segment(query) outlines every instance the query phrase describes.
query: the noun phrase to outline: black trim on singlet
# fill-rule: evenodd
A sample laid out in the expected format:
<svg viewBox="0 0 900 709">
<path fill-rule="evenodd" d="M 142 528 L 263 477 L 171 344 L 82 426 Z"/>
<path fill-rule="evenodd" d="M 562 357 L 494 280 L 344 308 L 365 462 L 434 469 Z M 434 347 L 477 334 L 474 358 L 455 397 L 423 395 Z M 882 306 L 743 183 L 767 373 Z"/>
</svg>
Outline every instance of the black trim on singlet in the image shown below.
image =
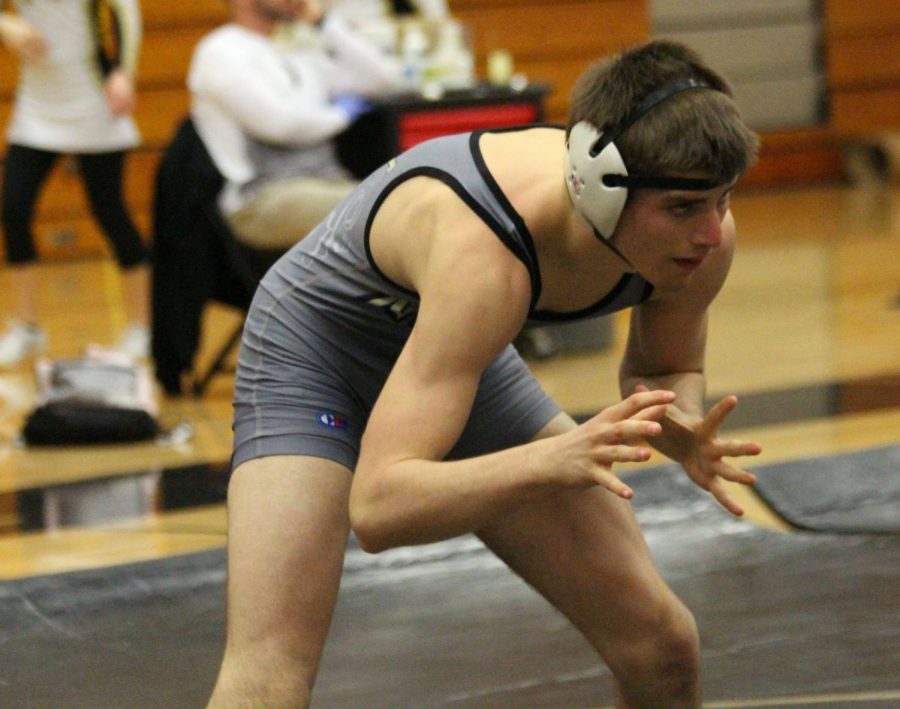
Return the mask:
<svg viewBox="0 0 900 709">
<path fill-rule="evenodd" d="M 600 300 L 585 308 L 574 311 L 567 311 L 563 312 L 542 310 L 530 313 L 529 318 L 536 321 L 549 322 L 556 322 L 574 320 L 590 316 L 600 311 L 621 294 L 635 276 L 635 274 L 630 272 L 623 274 L 614 287 L 604 296 Z"/>
<path fill-rule="evenodd" d="M 421 166 L 412 168 L 393 179 L 383 188 L 371 206 L 364 230 L 364 248 L 369 265 L 378 276 L 393 287 L 418 298 L 418 293 L 393 281 L 376 264 L 370 246 L 371 227 L 381 206 L 390 194 L 402 183 L 415 177 L 424 176 L 436 179 L 448 186 L 495 234 L 525 266 L 528 271 L 532 287 L 532 294 L 528 318 L 537 321 L 569 321 L 590 316 L 601 311 L 620 295 L 633 278 L 641 276 L 636 273 L 624 273 L 614 287 L 594 304 L 576 311 L 560 312 L 535 309 L 542 287 L 539 262 L 531 233 L 521 216 L 514 208 L 488 169 L 478 142 L 482 135 L 517 131 L 534 128 L 551 128 L 565 130 L 562 126 L 551 124 L 528 124 L 473 131 L 469 138 L 469 146 L 478 171 L 490 191 L 513 223 L 522 240 L 521 245 L 505 229 L 464 187 L 455 177 L 445 170 L 431 166 Z M 639 303 L 645 302 L 653 293 L 654 286 L 643 278 L 645 285 Z"/>
<path fill-rule="evenodd" d="M 520 131 L 533 128 L 549 128 L 565 130 L 563 125 L 548 123 L 536 123 L 479 130 L 473 132 L 470 137 L 470 144 L 475 161 L 480 173 L 500 205 L 516 226 L 533 261 L 535 272 L 531 278 L 541 284 L 540 266 L 531 233 L 521 216 L 513 207 L 487 167 L 480 149 L 479 139 L 482 135 Z M 532 320 L 546 322 L 553 321 L 562 322 L 587 317 L 600 311 L 621 294 L 634 277 L 641 277 L 635 273 L 624 273 L 614 287 L 597 302 L 585 308 L 568 312 L 560 312 L 534 309 L 535 299 L 528 317 Z M 654 286 L 641 276 L 645 284 L 639 303 L 643 303 L 653 294 Z M 627 263 L 629 262 L 604 238 L 600 241 Z"/>
<path fill-rule="evenodd" d="M 382 204 L 399 185 L 415 177 L 424 176 L 436 179 L 452 189 L 457 196 L 479 217 L 526 267 L 531 278 L 532 290 L 530 309 L 536 304 L 538 295 L 533 272 L 519 246 L 503 227 L 463 186 L 454 176 L 444 170 L 430 166 L 418 166 L 399 175 L 384 187 L 374 201 L 368 215 L 364 231 L 364 248 L 369 265 L 378 276 L 394 287 L 404 292 L 418 297 L 418 293 L 395 282 L 378 267 L 371 251 L 370 241 L 372 224 Z"/>
<path fill-rule="evenodd" d="M 634 268 L 630 262 L 612 242 L 611 239 L 608 239 L 602 236 L 596 227 L 590 225 L 596 238 L 599 242 L 610 250 L 620 259 L 630 267 Z"/>
<path fill-rule="evenodd" d="M 575 311 L 560 312 L 556 311 L 534 311 L 529 314 L 529 319 L 542 322 L 563 322 L 588 317 L 599 312 L 622 293 L 634 277 L 640 277 L 638 273 L 624 273 L 613 289 L 598 302 L 586 308 Z M 644 282 L 643 291 L 637 303 L 628 306 L 640 305 L 648 300 L 654 291 L 654 285 L 642 278 Z"/>
<path fill-rule="evenodd" d="M 480 130 L 472 132 L 469 138 L 469 147 L 477 169 L 483 180 L 503 211 L 512 222 L 520 237 L 529 258 L 530 264 L 523 259 L 523 262 L 528 270 L 532 283 L 533 294 L 531 308 L 535 306 L 542 291 L 542 281 L 537 253 L 532 236 L 524 220 L 511 204 L 488 168 L 480 148 L 480 137 L 486 133 L 509 132 L 516 130 L 521 130 L 523 126 L 502 129 L 494 131 L 488 130 Z M 534 127 L 529 124 L 528 128 Z"/>
</svg>

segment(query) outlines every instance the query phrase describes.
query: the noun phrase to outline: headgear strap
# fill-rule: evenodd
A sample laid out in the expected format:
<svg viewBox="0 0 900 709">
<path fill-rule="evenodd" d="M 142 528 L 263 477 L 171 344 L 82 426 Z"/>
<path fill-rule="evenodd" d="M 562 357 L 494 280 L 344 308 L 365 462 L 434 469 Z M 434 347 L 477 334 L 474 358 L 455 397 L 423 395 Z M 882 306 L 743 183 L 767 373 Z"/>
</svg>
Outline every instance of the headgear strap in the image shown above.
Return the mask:
<svg viewBox="0 0 900 709">
<path fill-rule="evenodd" d="M 566 157 L 566 185 L 575 208 L 603 238 L 608 239 L 614 231 L 626 202 L 628 188 L 670 189 L 679 190 L 707 190 L 718 186 L 713 180 L 649 175 L 630 175 L 615 142 L 628 128 L 661 103 L 683 91 L 702 88 L 714 88 L 700 79 L 686 78 L 672 81 L 644 97 L 630 113 L 616 125 L 600 132 L 587 121 L 579 121 L 570 129 Z"/>
</svg>

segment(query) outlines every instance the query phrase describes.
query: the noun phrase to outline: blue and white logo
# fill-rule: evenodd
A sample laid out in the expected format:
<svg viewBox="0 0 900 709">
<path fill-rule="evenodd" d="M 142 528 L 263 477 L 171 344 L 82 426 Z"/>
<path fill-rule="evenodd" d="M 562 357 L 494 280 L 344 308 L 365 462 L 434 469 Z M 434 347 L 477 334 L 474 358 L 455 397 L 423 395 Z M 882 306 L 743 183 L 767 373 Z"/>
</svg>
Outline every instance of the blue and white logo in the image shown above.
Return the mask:
<svg viewBox="0 0 900 709">
<path fill-rule="evenodd" d="M 327 412 L 323 412 L 316 415 L 316 419 L 319 424 L 323 426 L 344 430 L 350 427 L 350 421 L 345 417 L 341 415 Z"/>
</svg>

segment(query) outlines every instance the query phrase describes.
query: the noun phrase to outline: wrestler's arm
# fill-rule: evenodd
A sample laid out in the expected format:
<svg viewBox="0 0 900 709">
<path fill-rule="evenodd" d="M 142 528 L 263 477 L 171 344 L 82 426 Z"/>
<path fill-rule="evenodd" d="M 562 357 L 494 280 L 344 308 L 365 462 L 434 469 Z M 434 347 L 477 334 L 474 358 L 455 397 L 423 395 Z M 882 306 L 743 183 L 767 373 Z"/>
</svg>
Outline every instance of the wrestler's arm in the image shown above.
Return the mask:
<svg viewBox="0 0 900 709">
<path fill-rule="evenodd" d="M 723 457 L 757 455 L 761 448 L 755 443 L 718 439 L 720 425 L 738 403 L 734 396 L 726 397 L 705 414 L 704 403 L 706 393 L 705 352 L 709 307 L 723 285 L 732 261 L 735 238 L 734 222 L 729 212 L 722 223 L 723 245 L 712 253 L 686 289 L 643 304 L 632 311 L 628 341 L 620 370 L 620 385 L 623 396 L 644 388 L 664 388 L 676 392 L 675 404 L 669 406 L 663 422 L 663 434 L 653 439 L 654 447 L 681 464 L 695 483 L 710 491 L 725 508 L 738 516 L 744 511 L 728 494 L 722 479 L 750 485 L 756 480 L 751 474 L 724 461 Z"/>
<path fill-rule="evenodd" d="M 629 445 L 659 431 L 653 412 L 660 418 L 671 393 L 645 392 L 566 434 L 474 458 L 443 462 L 465 426 L 483 370 L 517 334 L 530 307 L 531 287 L 527 270 L 494 235 L 461 230 L 431 255 L 417 288 L 422 298 L 416 324 L 375 405 L 364 435 L 350 500 L 351 523 L 362 546 L 372 552 L 396 546 L 437 541 L 480 529 L 495 517 L 516 506 L 565 487 L 586 487 L 601 484 L 626 498 L 631 492 L 609 470 L 613 462 L 643 460 L 650 454 L 646 447 Z"/>
</svg>

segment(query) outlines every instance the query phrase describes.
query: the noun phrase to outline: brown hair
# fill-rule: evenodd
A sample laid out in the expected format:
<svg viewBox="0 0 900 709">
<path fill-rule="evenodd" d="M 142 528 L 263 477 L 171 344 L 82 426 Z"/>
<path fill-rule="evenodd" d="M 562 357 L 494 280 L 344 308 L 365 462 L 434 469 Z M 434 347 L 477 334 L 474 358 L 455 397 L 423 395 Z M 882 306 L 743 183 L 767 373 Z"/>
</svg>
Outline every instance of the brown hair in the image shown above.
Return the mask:
<svg viewBox="0 0 900 709">
<path fill-rule="evenodd" d="M 756 135 L 746 126 L 734 101 L 731 87 L 723 77 L 704 64 L 700 56 L 683 44 L 657 39 L 590 66 L 578 79 L 572 93 L 568 128 L 580 121 L 586 121 L 602 132 L 616 128 L 645 97 L 673 81 L 695 78 L 710 87 L 683 91 L 673 95 L 651 110 L 622 133 L 614 142 L 631 174 L 668 175 L 698 172 L 720 183 L 730 182 L 754 163 L 758 142 Z"/>
</svg>

